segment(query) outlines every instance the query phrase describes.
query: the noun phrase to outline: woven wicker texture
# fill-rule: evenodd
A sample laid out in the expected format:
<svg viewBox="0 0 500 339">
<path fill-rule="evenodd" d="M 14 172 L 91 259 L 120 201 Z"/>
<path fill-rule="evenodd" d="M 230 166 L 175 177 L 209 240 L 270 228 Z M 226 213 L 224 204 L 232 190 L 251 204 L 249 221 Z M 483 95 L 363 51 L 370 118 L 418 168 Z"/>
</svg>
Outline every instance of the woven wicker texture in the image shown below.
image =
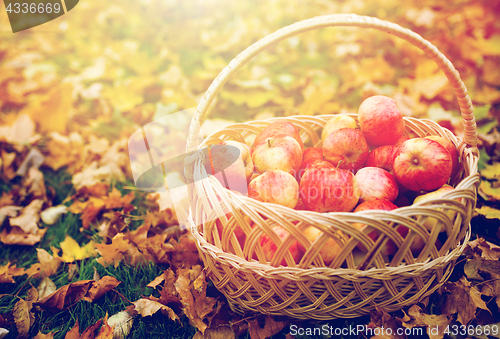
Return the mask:
<svg viewBox="0 0 500 339">
<path fill-rule="evenodd" d="M 237 312 L 252 311 L 275 315 L 284 315 L 300 319 L 329 319 L 364 315 L 378 307 L 393 311 L 415 303 L 436 290 L 451 274 L 455 261 L 463 250 L 469 238 L 469 224 L 475 207 L 478 181 L 477 166 L 478 159 L 476 129 L 471 103 L 460 77 L 449 61 L 433 46 L 415 33 L 394 24 L 373 18 L 342 14 L 318 17 L 288 26 L 262 39 L 237 56 L 220 74 L 210 87 L 199 105 L 191 126 L 190 136 L 198 135 L 200 123 L 219 89 L 235 71 L 270 44 L 303 31 L 330 26 L 355 26 L 378 29 L 399 36 L 420 48 L 433 58 L 447 76 L 457 95 L 465 128 L 465 135 L 463 141 L 431 120 L 405 118 L 406 133 L 420 136 L 439 135 L 451 141 L 459 150 L 462 170 L 448 182 L 456 188 L 439 198 L 390 211 L 366 211 L 354 213 L 319 213 L 297 210 L 273 204 L 263 203 L 227 190 L 213 177 L 207 180 L 196 180 L 204 177 L 201 152 L 196 153 L 186 161 L 186 175 L 195 178 L 193 187 L 190 191 L 192 232 L 195 238 L 209 277 L 218 289 L 225 294 L 233 310 Z M 321 147 L 320 135 L 323 127 L 333 115 L 278 118 L 232 125 L 208 137 L 199 148 L 228 139 L 244 142 L 257 134 L 274 121 L 289 121 L 296 126 L 304 142 Z M 266 234 L 278 248 L 269 262 L 258 240 Z M 332 246 L 340 246 L 340 251 L 327 266 L 319 252 Z M 310 227 L 320 230 L 321 234 L 313 244 L 305 236 L 303 231 Z M 305 252 L 297 263 L 289 250 L 298 244 Z M 288 232 L 289 236 L 282 241 L 273 229 L 278 225 Z M 388 256 L 383 254 L 384 246 L 391 244 L 396 247 L 395 254 Z M 195 137 L 188 139 L 188 151 L 195 148 Z M 374 231 L 380 234 L 375 241 L 367 235 Z M 219 219 L 203 222 L 226 212 L 230 212 Z M 403 228 L 409 232 L 403 238 L 398 230 Z M 363 228 L 353 227 L 355 223 L 367 225 Z M 414 248 L 416 243 L 421 243 L 421 251 Z M 368 251 L 360 251 L 358 247 L 364 247 Z"/>
</svg>

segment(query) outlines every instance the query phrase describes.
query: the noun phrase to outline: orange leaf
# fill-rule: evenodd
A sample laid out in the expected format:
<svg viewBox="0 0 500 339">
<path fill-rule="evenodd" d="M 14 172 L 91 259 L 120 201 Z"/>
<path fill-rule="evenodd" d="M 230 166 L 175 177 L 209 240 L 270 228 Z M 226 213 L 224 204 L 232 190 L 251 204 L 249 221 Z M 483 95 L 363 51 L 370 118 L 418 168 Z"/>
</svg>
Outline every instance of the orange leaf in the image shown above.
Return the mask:
<svg viewBox="0 0 500 339">
<path fill-rule="evenodd" d="M 265 339 L 270 337 L 280 332 L 289 322 L 283 321 L 276 321 L 270 316 L 266 316 L 265 321 L 265 325 L 262 329 L 258 323 L 258 319 L 254 319 L 249 322 L 249 334 L 251 339 Z"/>
<path fill-rule="evenodd" d="M 75 323 L 75 324 L 71 330 L 66 333 L 65 339 L 80 339 L 79 327 L 78 318 Z"/>
<path fill-rule="evenodd" d="M 445 285 L 445 291 L 449 292 L 450 294 L 446 300 L 444 307 L 447 317 L 458 312 L 457 319 L 462 325 L 467 325 L 471 320 L 475 318 L 475 314 L 477 307 L 488 311 L 488 309 L 485 303 L 481 298 L 481 294 L 475 287 L 470 284 L 464 276 L 457 282 L 447 282 Z"/>
<path fill-rule="evenodd" d="M 430 339 L 440 339 L 444 337 L 444 332 L 451 321 L 447 316 L 443 315 L 430 315 L 423 313 L 422 309 L 418 305 L 413 305 L 408 311 L 408 315 L 411 319 L 407 321 L 402 323 L 403 326 L 408 328 L 419 327 L 423 327 L 426 329 Z"/>
<path fill-rule="evenodd" d="M 20 299 L 15 305 L 13 311 L 13 315 L 17 330 L 19 334 L 18 338 L 23 338 L 27 336 L 30 326 L 30 316 L 29 312 L 28 305 L 24 300 Z"/>
<path fill-rule="evenodd" d="M 0 283 L 15 283 L 14 276 L 18 276 L 26 274 L 25 269 L 23 268 L 17 268 L 15 264 L 7 263 L 9 264 L 3 265 L 5 266 L 0 266 Z"/>
<path fill-rule="evenodd" d="M 107 292 L 111 290 L 117 286 L 122 282 L 118 281 L 115 277 L 109 276 L 103 276 L 100 280 L 93 282 L 91 287 L 84 298 L 84 300 L 91 302 L 100 298 Z"/>
<path fill-rule="evenodd" d="M 35 303 L 33 303 L 41 307 L 61 310 L 64 308 L 69 306 L 75 302 L 81 300 L 87 293 L 93 281 L 94 280 L 82 280 L 64 286 Z"/>
<path fill-rule="evenodd" d="M 172 309 L 158 302 L 143 298 L 133 302 L 135 307 L 135 311 L 137 311 L 142 317 L 149 316 L 154 314 L 160 310 L 169 317 L 172 321 L 180 321 L 179 317 L 175 313 Z"/>
</svg>

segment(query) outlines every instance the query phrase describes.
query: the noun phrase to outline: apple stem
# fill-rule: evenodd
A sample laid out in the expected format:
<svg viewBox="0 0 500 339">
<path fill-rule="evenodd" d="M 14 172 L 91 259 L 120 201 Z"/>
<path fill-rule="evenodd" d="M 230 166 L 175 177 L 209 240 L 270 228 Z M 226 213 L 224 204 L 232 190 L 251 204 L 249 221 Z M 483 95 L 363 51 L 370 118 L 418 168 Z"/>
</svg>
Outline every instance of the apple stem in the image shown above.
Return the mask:
<svg viewBox="0 0 500 339">
<path fill-rule="evenodd" d="M 270 138 L 267 139 L 268 145 L 270 148 L 272 147 L 271 140 Z"/>
</svg>

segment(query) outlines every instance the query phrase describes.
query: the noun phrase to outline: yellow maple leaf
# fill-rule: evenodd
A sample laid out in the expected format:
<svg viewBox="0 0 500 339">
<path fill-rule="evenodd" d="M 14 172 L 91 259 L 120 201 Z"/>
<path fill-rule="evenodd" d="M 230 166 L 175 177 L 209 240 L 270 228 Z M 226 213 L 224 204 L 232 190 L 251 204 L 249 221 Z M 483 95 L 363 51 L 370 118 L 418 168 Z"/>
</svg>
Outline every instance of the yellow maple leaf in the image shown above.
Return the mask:
<svg viewBox="0 0 500 339">
<path fill-rule="evenodd" d="M 82 247 L 80 247 L 76 241 L 67 234 L 64 241 L 60 243 L 60 248 L 61 246 L 62 252 L 61 259 L 65 262 L 69 263 L 78 260 L 86 259 L 95 255 L 95 248 L 94 243 L 95 242 L 91 241 Z"/>
<path fill-rule="evenodd" d="M 104 244 L 96 244 L 95 246 L 97 251 L 102 257 L 98 258 L 97 262 L 106 267 L 111 264 L 116 268 L 125 255 L 128 251 L 131 244 L 127 240 L 123 239 L 124 235 L 123 233 L 117 233 L 112 239 L 112 243 L 108 245 Z"/>
<path fill-rule="evenodd" d="M 487 218 L 490 219 L 500 219 L 500 210 L 486 206 L 482 206 L 481 208 L 476 208 L 476 213 L 483 215 Z"/>
<path fill-rule="evenodd" d="M 29 114 L 32 119 L 38 124 L 39 130 L 41 133 L 48 132 L 56 132 L 65 133 L 69 114 L 72 108 L 72 93 L 73 89 L 71 83 L 64 83 L 54 88 L 43 97 L 38 100 L 33 100 L 20 112 Z"/>
</svg>

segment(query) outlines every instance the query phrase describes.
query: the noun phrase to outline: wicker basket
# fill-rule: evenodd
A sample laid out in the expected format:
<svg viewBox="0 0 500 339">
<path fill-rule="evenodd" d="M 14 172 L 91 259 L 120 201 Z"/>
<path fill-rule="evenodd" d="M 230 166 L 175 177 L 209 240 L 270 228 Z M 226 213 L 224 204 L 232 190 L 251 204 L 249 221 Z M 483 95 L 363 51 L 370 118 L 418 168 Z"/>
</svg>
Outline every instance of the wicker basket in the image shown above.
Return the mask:
<svg viewBox="0 0 500 339">
<path fill-rule="evenodd" d="M 420 136 L 439 135 L 451 141 L 458 148 L 462 171 L 449 181 L 456 188 L 440 198 L 389 211 L 367 211 L 355 213 L 320 213 L 296 210 L 272 204 L 263 203 L 227 190 L 214 178 L 194 182 L 190 191 L 191 199 L 190 224 L 209 278 L 226 297 L 233 311 L 240 313 L 248 311 L 274 315 L 282 315 L 300 319 L 319 319 L 348 318 L 369 314 L 376 306 L 391 312 L 413 304 L 432 293 L 448 279 L 458 258 L 470 238 L 470 222 L 476 203 L 479 178 L 477 171 L 478 156 L 476 126 L 470 99 L 458 73 L 449 60 L 431 44 L 416 33 L 392 23 L 373 18 L 347 14 L 336 14 L 312 18 L 283 28 L 257 42 L 241 53 L 225 67 L 209 88 L 198 106 L 190 128 L 187 150 L 192 151 L 229 139 L 240 141 L 257 134 L 273 121 L 284 120 L 292 122 L 300 132 L 303 141 L 311 141 L 314 146 L 321 146 L 321 130 L 332 115 L 277 118 L 232 125 L 206 138 L 200 146 L 196 142 L 202 120 L 218 91 L 233 73 L 271 44 L 304 31 L 331 26 L 352 26 L 377 29 L 400 37 L 421 49 L 436 62 L 448 78 L 458 99 L 465 131 L 463 141 L 433 121 L 405 118 L 406 133 L 412 132 Z M 319 254 L 320 249 L 332 237 L 343 248 L 329 266 L 325 266 Z M 186 175 L 198 178 L 204 170 L 202 152 L 195 153 L 186 163 Z M 279 246 L 271 262 L 267 262 L 257 239 L 265 233 Z M 295 263 L 288 249 L 295 240 L 307 249 L 300 263 Z M 216 221 L 224 225 L 224 231 L 219 235 L 215 221 L 201 222 L 210 219 L 210 213 L 231 210 L 230 218 L 221 217 Z M 303 230 L 312 225 L 323 232 L 313 245 L 303 234 Z M 396 244 L 398 252 L 388 260 L 380 252 L 383 245 L 390 240 Z M 424 249 L 414 257 L 410 249 L 411 242 L 420 237 L 425 243 Z M 279 224 L 291 234 L 282 242 L 271 228 Z M 235 234 L 238 227 L 247 235 L 242 249 Z M 422 224 L 429 218 L 438 219 L 431 233 Z M 401 224 L 410 230 L 405 239 L 395 230 Z M 366 235 L 376 229 L 382 235 L 374 242 Z M 367 253 L 356 253 L 358 242 L 370 249 Z M 360 230 L 351 226 L 354 222 L 370 225 Z M 443 241 L 439 235 L 442 225 L 448 237 Z M 284 259 L 288 265 L 280 265 Z"/>
</svg>

